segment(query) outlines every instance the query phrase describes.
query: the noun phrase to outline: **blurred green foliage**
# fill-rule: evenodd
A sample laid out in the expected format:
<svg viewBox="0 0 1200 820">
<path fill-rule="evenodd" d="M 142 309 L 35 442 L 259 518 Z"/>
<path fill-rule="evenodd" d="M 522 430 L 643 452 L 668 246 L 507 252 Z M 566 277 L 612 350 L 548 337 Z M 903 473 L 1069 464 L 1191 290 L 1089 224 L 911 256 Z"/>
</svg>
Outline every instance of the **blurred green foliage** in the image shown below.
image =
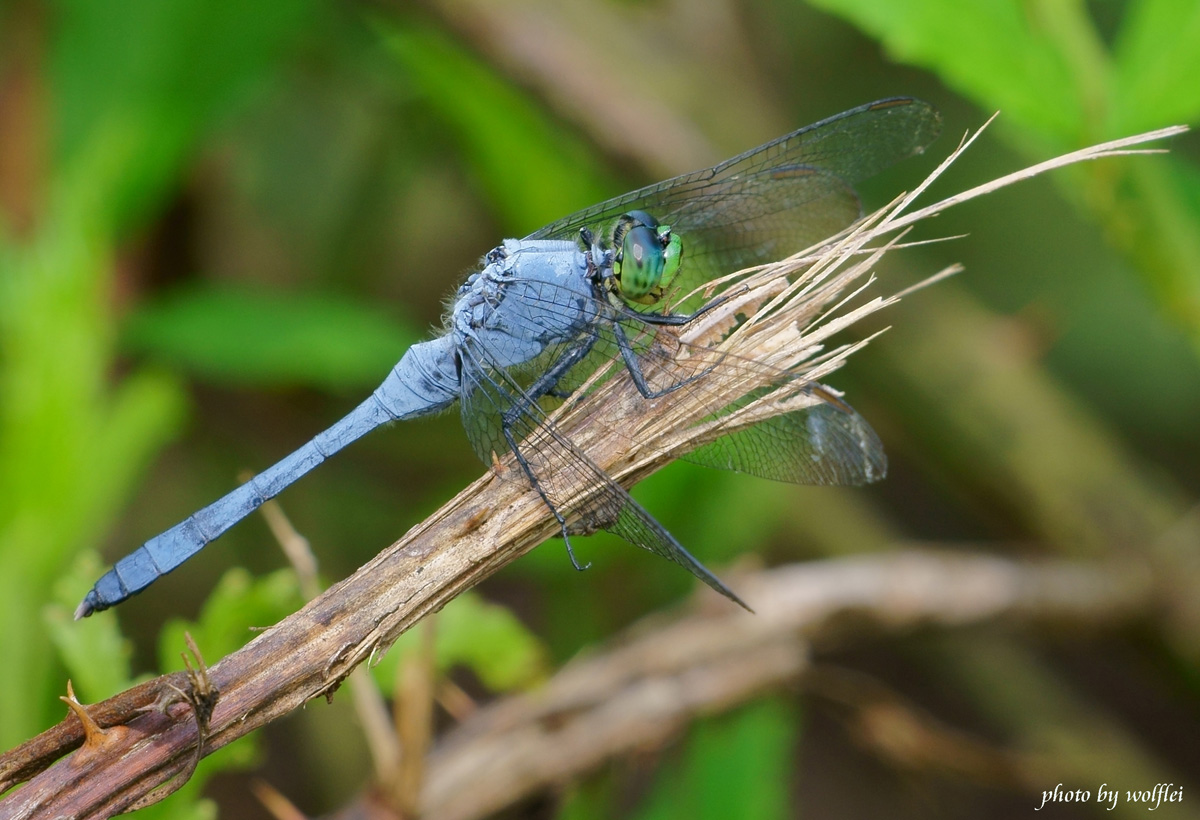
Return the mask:
<svg viewBox="0 0 1200 820">
<path fill-rule="evenodd" d="M 1075 1 L 815 0 L 811 7 L 775 0 L 737 4 L 476 2 L 360 5 L 309 2 L 15 0 L 0 7 L 0 652 L 5 664 L 0 744 L 8 749 L 58 721 L 68 676 L 84 702 L 103 699 L 152 671 L 178 669 L 185 627 L 213 662 L 301 603 L 288 573 L 246 574 L 282 564 L 261 524 L 246 522 L 186 569 L 118 610 L 75 624 L 68 613 L 106 563 L 230 488 L 239 469 L 267 466 L 347 410 L 440 315 L 442 298 L 495 242 L 647 181 L 708 163 L 865 100 L 912 92 L 946 111 L 946 145 L 997 107 L 1003 117 L 950 181 L 1015 168 L 1010 150 L 1034 159 L 1147 128 L 1200 120 L 1200 5 L 1186 0 Z M 943 217 L 935 230 L 972 238 L 905 257 L 918 275 L 963 258 L 971 274 L 889 317 L 898 326 L 834 381 L 879 429 L 895 458 L 892 479 L 875 490 L 798 489 L 681 467 L 650 478 L 637 494 L 698 556 L 718 563 L 753 554 L 768 562 L 879 548 L 895 539 L 1034 542 L 1043 553 L 1172 552 L 1169 532 L 1200 493 L 1195 415 L 1200 402 L 1200 190 L 1194 137 L 1171 143 L 1171 156 L 1094 164 Z M 580 576 L 552 542 L 444 612 L 438 626 L 438 667 L 488 692 L 529 687 L 574 653 L 691 588 L 686 574 L 598 535 L 582 547 L 595 569 Z M 379 434 L 336 459 L 280 499 L 335 579 L 351 571 L 481 472 L 452 416 Z M 802 739 L 795 700 L 781 695 L 701 726 L 643 796 L 637 816 L 786 816 L 796 800 L 793 750 Z M 1165 638 L 1117 637 L 1088 660 L 1116 690 L 1153 683 L 1166 692 L 1160 708 L 1195 729 L 1196 659 Z M 362 742 L 349 720 L 315 746 L 286 788 L 302 803 L 353 793 L 363 783 L 318 784 L 326 759 Z M 193 783 L 148 814 L 205 817 L 215 810 L 198 796 L 209 774 L 264 759 L 253 738 L 206 760 Z M 566 801 L 565 817 L 612 816 L 628 800 L 615 773 Z M 930 164 L 917 161 L 867 188 L 868 205 L 881 204 Z M 976 686 L 971 698 L 993 727 L 1018 708 Z M 385 688 L 411 649 L 407 637 L 376 670 Z M 904 660 L 938 678 L 954 660 L 913 653 Z M 1174 734 L 1156 723 L 1150 742 L 1171 758 Z M 1107 656 L 1136 659 L 1120 672 L 1102 664 Z"/>
<path fill-rule="evenodd" d="M 790 748 L 795 741 L 799 728 L 793 704 L 771 699 L 765 699 L 721 720 L 708 721 L 698 726 L 682 760 L 667 768 L 638 816 L 642 820 L 681 820 L 685 818 L 712 820 L 734 816 L 745 818 L 770 818 L 787 816 L 789 803 Z"/>
<path fill-rule="evenodd" d="M 397 317 L 372 309 L 357 299 L 325 293 L 256 293 L 246 288 L 227 287 L 183 288 L 132 316 L 125 329 L 124 340 L 129 350 L 220 383 L 262 387 L 302 383 L 333 392 L 348 391 L 369 382 L 395 364 L 394 352 L 421 340 Z"/>
<path fill-rule="evenodd" d="M 877 38 L 898 59 L 931 69 L 948 85 L 982 106 L 1003 111 L 1002 127 L 1023 145 L 1054 153 L 1175 123 L 1195 122 L 1200 115 L 1200 56 L 1194 46 L 1200 37 L 1200 6 L 1185 0 L 1148 0 L 1131 4 L 1106 43 L 1084 3 L 1051 1 L 1023 4 L 994 0 L 961 6 L 941 0 L 916 0 L 906 3 L 817 0 L 813 4 L 842 15 Z M 1175 159 L 1169 172 L 1160 164 L 1138 164 L 1119 174 L 1080 171 L 1060 177 L 1071 184 L 1066 195 L 1082 201 L 1108 233 L 1108 239 L 1129 256 L 1158 295 L 1161 313 L 1182 323 L 1200 356 L 1200 243 L 1193 221 L 1181 215 L 1195 216 L 1196 169 Z"/>
</svg>

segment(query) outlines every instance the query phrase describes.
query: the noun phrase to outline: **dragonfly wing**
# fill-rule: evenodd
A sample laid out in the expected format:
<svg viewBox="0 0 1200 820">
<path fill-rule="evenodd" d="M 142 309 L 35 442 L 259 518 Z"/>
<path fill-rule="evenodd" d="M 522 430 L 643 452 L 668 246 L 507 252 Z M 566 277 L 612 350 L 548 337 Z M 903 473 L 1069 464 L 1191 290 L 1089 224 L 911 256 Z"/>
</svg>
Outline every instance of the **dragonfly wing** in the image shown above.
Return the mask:
<svg viewBox="0 0 1200 820">
<path fill-rule="evenodd" d="M 693 556 L 655 519 L 622 488 L 610 479 L 606 479 L 610 486 L 605 491 L 614 500 L 620 497 L 623 501 L 617 519 L 603 528 L 635 545 L 654 553 L 684 568 L 711 588 L 748 610 L 752 611 L 750 607 L 697 559 Z"/>
<path fill-rule="evenodd" d="M 771 168 L 707 184 L 704 195 L 679 202 L 665 218 L 650 210 L 683 241 L 682 265 L 672 285 L 683 293 L 733 271 L 782 259 L 836 233 L 860 216 L 860 200 L 848 183 L 827 172 L 806 168 Z"/>
<path fill-rule="evenodd" d="M 852 185 L 879 172 L 901 160 L 919 153 L 938 136 L 941 122 L 940 114 L 929 104 L 910 98 L 892 98 L 860 106 L 798 130 L 704 170 L 688 173 L 640 188 L 584 209 L 549 224 L 528 236 L 532 239 L 574 239 L 580 228 L 602 226 L 633 209 L 648 210 L 662 222 L 669 223 L 690 199 L 705 198 L 710 187 L 729 179 L 765 171 L 807 168 Z"/>
<path fill-rule="evenodd" d="M 867 422 L 848 405 L 837 406 L 823 402 L 807 408 L 782 414 L 725 435 L 682 457 L 701 465 L 745 473 L 773 480 L 799 484 L 859 485 L 879 481 L 886 476 L 887 460 L 881 441 Z"/>
<path fill-rule="evenodd" d="M 561 219 L 530 235 L 535 239 L 574 239 L 585 226 L 606 237 L 619 216 L 633 209 L 646 211 L 683 238 L 687 285 L 695 284 L 747 266 L 776 260 L 809 246 L 852 223 L 860 214 L 860 205 L 851 185 L 921 151 L 938 135 L 940 114 L 926 103 L 910 98 L 895 98 L 864 105 L 806 127 L 705 170 L 689 173 L 624 194 Z"/>
</svg>

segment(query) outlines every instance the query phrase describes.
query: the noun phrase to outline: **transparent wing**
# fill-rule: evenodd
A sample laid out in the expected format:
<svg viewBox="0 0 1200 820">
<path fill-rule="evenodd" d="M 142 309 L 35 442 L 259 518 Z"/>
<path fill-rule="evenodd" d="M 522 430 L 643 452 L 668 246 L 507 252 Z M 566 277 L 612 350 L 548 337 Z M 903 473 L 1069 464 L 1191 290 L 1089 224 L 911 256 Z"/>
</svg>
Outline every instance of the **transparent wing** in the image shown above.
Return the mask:
<svg viewBox="0 0 1200 820">
<path fill-rule="evenodd" d="M 620 336 L 648 390 L 661 398 L 647 401 L 686 402 L 705 426 L 709 444 L 681 457 L 697 463 L 782 481 L 812 484 L 859 484 L 881 479 L 887 470 L 881 442 L 862 417 L 839 401 L 784 413 L 747 426 L 740 422 L 738 412 L 759 401 L 785 400 L 799 389 L 820 397 L 822 393 L 799 375 L 708 348 L 683 345 L 676 336 L 632 318 L 618 322 L 602 319 L 591 330 L 596 336 L 587 357 L 558 380 L 552 393 L 534 398 L 529 387 L 587 337 L 556 346 L 523 368 L 496 368 L 488 351 L 469 341 L 462 349 L 462 423 L 474 449 L 486 464 L 512 451 L 521 470 L 559 519 L 565 535 L 606 530 L 681 566 L 715 590 L 744 606 L 743 602 L 693 556 L 618 484 L 546 419 L 548 410 L 565 399 L 580 400 L 583 381 L 599 367 L 609 374 L 592 386 L 623 374 Z M 621 429 L 620 434 L 638 441 L 637 429 Z"/>
<path fill-rule="evenodd" d="M 859 415 L 840 400 L 778 415 L 747 427 L 738 410 L 810 387 L 799 374 L 775 370 L 710 349 L 688 348 L 681 357 L 678 338 L 631 318 L 599 322 L 584 338 L 554 347 L 521 369 L 496 368 L 488 352 L 469 342 L 461 351 L 463 367 L 462 422 L 474 448 L 485 463 L 510 450 L 522 470 L 558 518 L 565 534 L 605 529 L 682 566 L 722 594 L 739 600 L 615 482 L 547 420 L 547 408 L 581 385 L 597 368 L 620 372 L 613 364 L 622 358 L 650 393 L 689 403 L 703 419 L 710 443 L 685 457 L 702 464 L 795 483 L 854 484 L 878 480 L 887 469 L 879 438 Z M 644 209 L 684 239 L 684 265 L 678 283 L 686 288 L 741 268 L 778 259 L 809 246 L 853 222 L 861 208 L 851 184 L 924 149 L 940 130 L 940 115 L 926 103 L 906 98 L 874 102 L 799 130 L 711 168 L 652 185 L 573 214 L 530 235 L 531 239 L 573 238 L 586 226 L 604 238 L 625 211 Z M 551 393 L 531 396 L 530 386 L 584 342 L 592 344 L 587 358 L 559 379 Z M 601 304 L 600 317 L 612 314 Z"/>
<path fill-rule="evenodd" d="M 630 192 L 565 217 L 531 234 L 529 239 L 575 238 L 584 226 L 606 237 L 620 215 L 634 209 L 645 210 L 684 239 L 682 285 L 688 288 L 734 270 L 783 258 L 815 243 L 850 224 L 860 215 L 860 203 L 851 185 L 921 151 L 938 135 L 942 118 L 929 104 L 910 98 L 893 98 L 864 105 L 798 130 L 705 170 L 689 173 Z"/>
<path fill-rule="evenodd" d="M 886 477 L 887 461 L 881 441 L 866 421 L 852 408 L 839 401 L 840 406 L 822 402 L 801 410 L 785 413 L 723 435 L 714 441 L 687 454 L 682 458 L 705 466 L 745 473 L 773 480 L 799 484 L 858 485 L 874 482 Z"/>
</svg>

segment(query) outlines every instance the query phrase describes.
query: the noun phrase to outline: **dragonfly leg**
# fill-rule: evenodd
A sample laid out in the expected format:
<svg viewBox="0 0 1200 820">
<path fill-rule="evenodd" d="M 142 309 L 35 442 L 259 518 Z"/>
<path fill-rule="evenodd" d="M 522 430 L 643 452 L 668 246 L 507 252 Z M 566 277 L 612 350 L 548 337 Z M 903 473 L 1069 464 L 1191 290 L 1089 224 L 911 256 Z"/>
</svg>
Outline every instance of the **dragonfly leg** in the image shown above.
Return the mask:
<svg viewBox="0 0 1200 820">
<path fill-rule="evenodd" d="M 529 481 L 532 487 L 536 491 L 559 525 L 562 536 L 570 559 L 575 569 L 581 571 L 590 568 L 591 562 L 581 565 L 576 558 L 570 541 L 569 528 L 566 519 L 551 500 L 535 472 L 522 453 L 512 432 L 511 426 L 506 419 L 502 424 L 502 432 L 519 465 Z"/>
<path fill-rule="evenodd" d="M 612 327 L 617 344 L 627 368 L 635 385 L 642 396 L 647 399 L 655 399 L 675 391 L 711 373 L 718 364 L 713 363 L 699 372 L 682 379 L 677 382 L 659 390 L 652 389 L 646 379 L 642 364 L 628 339 L 623 327 L 618 323 L 613 322 Z"/>
<path fill-rule="evenodd" d="M 732 297 L 746 290 L 744 286 L 736 291 L 723 293 L 691 313 L 684 314 L 674 313 L 663 314 L 645 313 L 633 309 L 623 303 L 610 303 L 621 315 L 647 324 L 663 326 L 682 326 L 729 301 Z"/>
<path fill-rule="evenodd" d="M 578 570 L 584 570 L 590 567 L 590 563 L 581 565 L 575 555 L 570 539 L 569 524 L 550 498 L 538 477 L 521 450 L 512 429 L 520 417 L 530 413 L 532 405 L 541 397 L 547 395 L 564 398 L 568 395 L 557 389 L 558 382 L 576 365 L 588 355 L 599 337 L 598 331 L 594 329 L 565 351 L 553 365 L 547 369 L 501 417 L 501 429 L 509 447 L 533 488 L 539 495 L 558 523 L 572 564 Z"/>
<path fill-rule="evenodd" d="M 587 334 L 564 352 L 553 365 L 526 389 L 520 402 L 514 404 L 505 414 L 509 421 L 514 420 L 517 414 L 528 412 L 530 404 L 547 395 L 557 398 L 567 398 L 571 393 L 557 389 L 558 383 L 571 369 L 582 361 L 591 351 L 599 337 L 598 329 L 592 328 Z"/>
<path fill-rule="evenodd" d="M 575 555 L 568 535 L 564 530 L 563 538 L 569 558 L 574 568 L 578 571 L 585 571 L 591 567 L 591 562 L 581 565 Z"/>
</svg>

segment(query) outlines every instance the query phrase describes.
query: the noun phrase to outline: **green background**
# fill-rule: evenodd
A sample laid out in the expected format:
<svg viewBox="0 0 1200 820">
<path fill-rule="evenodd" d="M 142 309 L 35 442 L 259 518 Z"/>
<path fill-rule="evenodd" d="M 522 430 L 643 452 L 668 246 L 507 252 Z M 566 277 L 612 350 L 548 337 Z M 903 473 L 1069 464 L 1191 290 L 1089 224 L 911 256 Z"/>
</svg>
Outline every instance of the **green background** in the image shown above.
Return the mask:
<svg viewBox="0 0 1200 820">
<path fill-rule="evenodd" d="M 439 325 L 445 297 L 491 246 L 607 196 L 716 161 L 845 108 L 888 95 L 919 95 L 944 111 L 945 133 L 930 153 L 862 186 L 868 207 L 889 201 L 998 108 L 1002 117 L 932 192 L 943 195 L 1061 152 L 1168 124 L 1200 122 L 1200 3 L 1173 0 L 1123 2 L 887 0 L 708 2 L 359 2 L 184 0 L 12 0 L 0 5 L 0 659 L 0 747 L 8 749 L 60 720 L 67 676 L 85 702 L 107 698 L 138 676 L 177 668 L 184 616 L 211 662 L 301 603 L 267 528 L 256 517 L 115 613 L 73 625 L 68 614 L 104 565 L 234 486 L 239 471 L 263 469 L 352 408 L 409 345 Z M 1200 183 L 1195 136 L 1172 140 L 1170 156 L 1106 160 L 1019 186 L 943 215 L 917 238 L 970 234 L 953 242 L 904 252 L 886 265 L 887 291 L 958 260 L 968 273 L 909 299 L 878 320 L 894 327 L 832 380 L 881 433 L 893 464 L 887 482 L 867 489 L 793 488 L 676 464 L 640 485 L 635 495 L 700 558 L 717 569 L 745 556 L 770 564 L 878 550 L 911 541 L 1011 555 L 1143 559 L 1169 601 L 1196 598 L 1200 477 Z M 1041 753 L 1089 743 L 1062 716 L 1077 712 L 1126 734 L 1083 770 L 1047 763 L 1046 789 L 1065 778 L 1087 788 L 1136 770 L 1178 783 L 1199 769 L 1200 622 L 1159 612 L 1134 628 L 1041 634 L 1000 629 L 907 636 L 855 647 L 834 660 L 872 675 L 940 718 L 1002 745 Z M 893 766 L 858 746 L 821 701 L 786 692 L 698 726 L 634 778 L 618 765 L 567 790 L 557 810 L 575 817 L 1007 816 L 1039 805 L 1040 797 L 941 771 Z M 488 581 L 441 630 L 443 666 L 479 694 L 525 687 L 628 623 L 687 594 L 693 580 L 668 564 L 599 536 L 581 549 L 594 568 L 581 576 L 552 541 Z M 280 498 L 294 525 L 312 542 L 326 580 L 343 578 L 481 473 L 453 413 L 380 431 L 332 460 Z M 218 755 L 163 809 L 172 817 L 210 815 L 200 787 L 215 770 L 256 770 L 313 815 L 346 804 L 364 786 L 365 750 L 345 699 L 310 709 Z M 207 790 L 234 816 L 264 816 L 240 774 L 213 780 Z"/>
</svg>

